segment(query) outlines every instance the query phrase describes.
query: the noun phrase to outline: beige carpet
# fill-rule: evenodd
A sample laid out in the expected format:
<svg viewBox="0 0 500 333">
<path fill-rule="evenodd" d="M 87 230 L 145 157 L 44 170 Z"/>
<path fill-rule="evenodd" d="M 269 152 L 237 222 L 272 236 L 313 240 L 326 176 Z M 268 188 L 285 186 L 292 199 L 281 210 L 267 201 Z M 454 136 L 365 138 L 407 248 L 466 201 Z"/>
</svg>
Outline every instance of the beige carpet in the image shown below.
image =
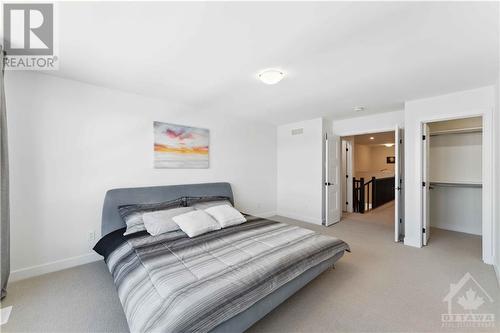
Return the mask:
<svg viewBox="0 0 500 333">
<path fill-rule="evenodd" d="M 250 332 L 425 332 L 452 332 L 458 329 L 441 328 L 441 314 L 448 310 L 442 298 L 448 293 L 450 283 L 456 282 L 467 272 L 471 273 L 496 302 L 493 308 L 490 304 L 488 310 L 496 311 L 497 327 L 488 331 L 499 331 L 500 323 L 500 293 L 492 267 L 482 263 L 480 237 L 442 230 L 433 229 L 430 245 L 422 249 L 412 248 L 393 242 L 391 203 L 368 214 L 348 214 L 339 224 L 326 228 L 279 217 L 274 219 L 299 225 L 344 239 L 351 245 L 352 251 L 339 261 L 335 269 L 328 270 L 252 327 Z M 127 324 L 109 273 L 103 262 L 98 262 L 11 284 L 8 296 L 1 306 L 14 305 L 9 322 L 0 328 L 5 332 L 127 332 Z M 461 331 L 485 331 L 469 328 Z"/>
<path fill-rule="evenodd" d="M 390 228 L 392 228 L 394 224 L 394 218 L 395 200 L 388 203 L 375 209 L 363 214 L 355 213 L 344 213 L 342 218 L 346 219 L 363 222 L 374 224 L 379 224 L 387 226 Z"/>
</svg>

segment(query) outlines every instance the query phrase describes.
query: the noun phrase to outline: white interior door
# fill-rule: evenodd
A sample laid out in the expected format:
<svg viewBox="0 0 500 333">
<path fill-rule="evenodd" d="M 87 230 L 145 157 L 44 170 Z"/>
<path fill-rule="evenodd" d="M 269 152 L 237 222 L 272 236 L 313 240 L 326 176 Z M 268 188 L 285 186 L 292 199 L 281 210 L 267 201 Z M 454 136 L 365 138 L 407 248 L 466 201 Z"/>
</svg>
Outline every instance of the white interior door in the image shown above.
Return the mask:
<svg viewBox="0 0 500 333">
<path fill-rule="evenodd" d="M 341 215 L 341 199 L 342 201 L 340 177 L 341 169 L 341 150 L 340 137 L 333 135 L 328 135 L 326 141 L 325 147 L 326 155 L 325 187 L 325 198 L 326 208 L 325 210 L 326 214 L 325 219 L 327 227 L 340 221 Z"/>
<path fill-rule="evenodd" d="M 352 212 L 352 155 L 351 142 L 347 140 L 341 140 L 341 165 L 342 165 L 340 178 L 342 198 L 341 204 L 342 206 L 342 210 L 348 212 Z"/>
<path fill-rule="evenodd" d="M 342 158 L 341 181 L 342 179 L 341 184 L 342 202 L 341 203 L 343 212 L 348 210 L 347 182 L 348 181 L 344 181 L 344 177 L 348 176 L 347 175 L 347 167 L 348 163 L 347 158 L 347 154 L 348 150 L 347 145 L 347 141 L 345 140 L 341 140 L 341 150 Z"/>
<path fill-rule="evenodd" d="M 346 175 L 341 175 L 341 182 L 345 181 L 346 185 L 346 200 L 347 204 L 346 211 L 352 213 L 353 211 L 353 195 L 352 191 L 353 191 L 352 187 L 353 183 L 352 184 L 353 164 L 353 150 L 352 146 L 351 141 L 346 141 Z"/>
<path fill-rule="evenodd" d="M 394 239 L 397 243 L 400 239 L 402 223 L 401 210 L 400 208 L 401 204 L 401 144 L 401 140 L 399 127 L 396 124 L 395 133 L 395 182 L 394 186 L 395 192 L 395 218 L 394 222 L 395 226 L 394 233 Z"/>
<path fill-rule="evenodd" d="M 430 235 L 430 195 L 429 191 L 430 187 L 430 178 L 429 174 L 430 162 L 430 132 L 428 123 L 423 125 L 422 150 L 422 159 L 423 163 L 422 168 L 422 173 L 423 177 L 422 182 L 422 218 L 423 224 L 422 236 L 423 246 L 427 245 Z"/>
</svg>

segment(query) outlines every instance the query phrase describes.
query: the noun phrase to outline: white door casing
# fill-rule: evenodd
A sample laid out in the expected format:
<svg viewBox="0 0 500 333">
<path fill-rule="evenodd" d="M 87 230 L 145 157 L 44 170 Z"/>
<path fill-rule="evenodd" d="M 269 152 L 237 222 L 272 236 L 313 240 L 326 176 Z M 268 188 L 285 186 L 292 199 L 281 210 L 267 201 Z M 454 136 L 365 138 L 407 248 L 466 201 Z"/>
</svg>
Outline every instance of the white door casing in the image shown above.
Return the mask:
<svg viewBox="0 0 500 333">
<path fill-rule="evenodd" d="M 353 167 L 353 152 L 352 141 L 346 141 L 346 172 L 347 178 L 344 174 L 340 176 L 346 178 L 340 180 L 346 182 L 347 205 L 346 210 L 351 213 L 353 212 L 353 195 L 352 191 L 353 191 L 352 185 Z"/>
<path fill-rule="evenodd" d="M 342 180 L 341 178 L 341 183 L 342 203 L 341 201 L 342 209 L 343 211 L 347 211 L 348 200 L 347 191 L 347 182 L 344 181 L 344 178 L 347 174 L 347 167 L 348 163 L 347 156 L 347 141 L 345 140 L 341 140 L 341 147 L 342 161 L 341 174 Z"/>
<path fill-rule="evenodd" d="M 395 133 L 395 182 L 394 186 L 395 196 L 395 204 L 394 235 L 394 239 L 396 243 L 400 240 L 401 230 L 401 216 L 400 214 L 401 198 L 401 142 L 400 131 L 398 126 L 396 124 Z"/>
<path fill-rule="evenodd" d="M 429 194 L 430 185 L 430 132 L 428 124 L 424 123 L 423 126 L 422 149 L 422 243 L 424 246 L 428 243 L 430 236 L 430 192 Z"/>
<path fill-rule="evenodd" d="M 342 203 L 341 201 L 343 211 L 349 212 L 353 213 L 352 204 L 352 167 L 353 163 L 352 158 L 352 148 L 351 141 L 347 140 L 341 140 L 341 162 L 342 168 L 340 178 L 342 193 Z"/>
</svg>

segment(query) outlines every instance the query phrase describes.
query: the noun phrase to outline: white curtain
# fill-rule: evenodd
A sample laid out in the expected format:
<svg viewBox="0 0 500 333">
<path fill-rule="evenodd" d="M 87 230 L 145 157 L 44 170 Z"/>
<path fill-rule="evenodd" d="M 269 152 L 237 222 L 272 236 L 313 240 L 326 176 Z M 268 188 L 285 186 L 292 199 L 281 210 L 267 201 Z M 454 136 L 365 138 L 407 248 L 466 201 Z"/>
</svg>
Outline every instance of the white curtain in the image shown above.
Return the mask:
<svg viewBox="0 0 500 333">
<path fill-rule="evenodd" d="M 1 265 L 0 269 L 1 277 L 1 286 L 0 299 L 3 299 L 6 295 L 6 289 L 8 280 L 10 273 L 10 242 L 9 199 L 9 172 L 8 153 L 7 130 L 6 105 L 4 83 L 4 60 L 5 54 L 0 44 L 0 131 L 0 213 L 1 217 L 0 232 L 0 247 Z"/>
</svg>

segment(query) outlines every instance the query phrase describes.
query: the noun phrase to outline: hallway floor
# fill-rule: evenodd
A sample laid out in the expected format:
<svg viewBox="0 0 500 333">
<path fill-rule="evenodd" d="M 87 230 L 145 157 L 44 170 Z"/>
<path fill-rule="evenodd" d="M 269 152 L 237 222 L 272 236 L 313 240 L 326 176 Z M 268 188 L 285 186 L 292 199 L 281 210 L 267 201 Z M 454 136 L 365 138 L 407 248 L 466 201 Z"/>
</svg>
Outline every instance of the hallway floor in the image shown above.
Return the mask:
<svg viewBox="0 0 500 333">
<path fill-rule="evenodd" d="M 347 219 L 351 221 L 361 221 L 370 223 L 371 222 L 384 225 L 390 226 L 394 226 L 394 218 L 395 200 L 387 203 L 379 207 L 368 212 L 363 214 L 359 213 L 350 213 L 344 212 L 342 218 Z"/>
</svg>

